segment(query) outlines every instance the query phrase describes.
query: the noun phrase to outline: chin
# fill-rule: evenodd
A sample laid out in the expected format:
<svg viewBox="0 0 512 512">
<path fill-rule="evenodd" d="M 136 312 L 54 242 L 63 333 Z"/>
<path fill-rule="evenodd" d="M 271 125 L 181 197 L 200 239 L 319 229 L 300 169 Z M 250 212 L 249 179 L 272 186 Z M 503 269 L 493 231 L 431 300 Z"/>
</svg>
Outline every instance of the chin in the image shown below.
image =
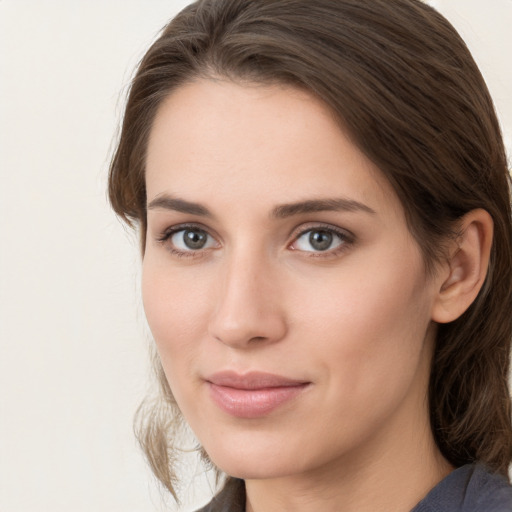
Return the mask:
<svg viewBox="0 0 512 512">
<path fill-rule="evenodd" d="M 218 465 L 212 457 L 212 460 L 219 469 L 229 476 L 246 480 L 261 480 L 282 478 L 297 473 L 297 466 L 292 464 L 288 464 L 281 462 L 277 465 L 278 452 L 269 457 L 265 457 L 266 461 L 261 458 L 257 460 L 221 460 Z"/>
<path fill-rule="evenodd" d="M 267 431 L 256 434 L 237 436 L 227 436 L 228 441 L 207 443 L 203 446 L 213 464 L 227 475 L 245 480 L 256 479 L 272 479 L 285 477 L 295 474 L 306 472 L 314 466 L 314 457 L 308 457 L 308 453 L 305 452 L 303 443 L 278 438 Z"/>
</svg>

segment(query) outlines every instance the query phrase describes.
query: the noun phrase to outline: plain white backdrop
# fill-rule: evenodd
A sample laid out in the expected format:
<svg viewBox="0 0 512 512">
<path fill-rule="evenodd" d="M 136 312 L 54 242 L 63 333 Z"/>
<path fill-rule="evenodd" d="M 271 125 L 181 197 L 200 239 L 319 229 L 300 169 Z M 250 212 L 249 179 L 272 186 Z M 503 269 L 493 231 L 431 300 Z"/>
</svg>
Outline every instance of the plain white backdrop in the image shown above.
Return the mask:
<svg viewBox="0 0 512 512">
<path fill-rule="evenodd" d="M 105 191 L 108 161 L 123 105 L 124 94 L 134 67 L 159 30 L 188 1 L 175 0 L 0 0 L 0 512 L 149 512 L 178 509 L 165 501 L 145 464 L 132 433 L 132 415 L 150 385 L 147 349 L 149 344 L 138 290 L 139 260 L 135 237 L 126 231 L 108 208 Z M 434 0 L 430 1 L 452 21 L 466 39 L 487 80 L 497 106 L 510 156 L 512 149 L 512 68 L 509 62 L 512 51 L 512 0 Z M 208 499 L 208 483 L 197 479 L 183 489 L 185 511 Z M 201 471 L 193 458 L 184 462 L 190 478 Z"/>
</svg>

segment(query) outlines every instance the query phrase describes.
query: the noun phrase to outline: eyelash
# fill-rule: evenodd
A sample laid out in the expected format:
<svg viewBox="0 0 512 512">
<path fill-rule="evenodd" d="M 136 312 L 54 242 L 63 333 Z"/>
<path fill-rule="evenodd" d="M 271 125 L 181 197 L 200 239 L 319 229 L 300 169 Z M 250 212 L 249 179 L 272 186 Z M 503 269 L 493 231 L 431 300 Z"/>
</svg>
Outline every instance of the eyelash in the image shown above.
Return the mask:
<svg viewBox="0 0 512 512">
<path fill-rule="evenodd" d="M 353 234 L 347 231 L 328 224 L 320 224 L 317 223 L 306 226 L 303 225 L 291 234 L 292 242 L 287 245 L 290 250 L 301 252 L 304 257 L 321 258 L 333 258 L 346 251 L 355 241 Z M 156 239 L 158 243 L 166 246 L 165 248 L 174 256 L 181 258 L 199 258 L 205 256 L 212 248 L 194 250 L 192 249 L 185 251 L 179 249 L 166 243 L 170 240 L 173 235 L 182 231 L 198 231 L 204 233 L 206 236 L 214 238 L 205 227 L 197 224 L 180 224 L 167 229 Z M 324 251 L 305 251 L 291 247 L 298 242 L 302 237 L 311 232 L 324 232 L 329 233 L 338 238 L 340 242 L 339 246 L 333 249 L 327 249 Z"/>
</svg>

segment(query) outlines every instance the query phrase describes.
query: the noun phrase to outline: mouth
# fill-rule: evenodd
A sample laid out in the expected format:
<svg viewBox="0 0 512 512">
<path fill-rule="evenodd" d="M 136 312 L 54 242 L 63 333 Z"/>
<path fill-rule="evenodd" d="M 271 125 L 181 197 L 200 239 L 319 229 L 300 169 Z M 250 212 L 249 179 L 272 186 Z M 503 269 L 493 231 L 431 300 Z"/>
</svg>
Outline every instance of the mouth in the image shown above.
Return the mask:
<svg viewBox="0 0 512 512">
<path fill-rule="evenodd" d="M 240 418 L 257 418 L 265 416 L 294 399 L 310 386 L 312 382 L 292 379 L 282 376 L 259 372 L 253 372 L 241 375 L 230 371 L 215 373 L 206 379 L 211 399 L 220 409 L 232 416 Z"/>
</svg>

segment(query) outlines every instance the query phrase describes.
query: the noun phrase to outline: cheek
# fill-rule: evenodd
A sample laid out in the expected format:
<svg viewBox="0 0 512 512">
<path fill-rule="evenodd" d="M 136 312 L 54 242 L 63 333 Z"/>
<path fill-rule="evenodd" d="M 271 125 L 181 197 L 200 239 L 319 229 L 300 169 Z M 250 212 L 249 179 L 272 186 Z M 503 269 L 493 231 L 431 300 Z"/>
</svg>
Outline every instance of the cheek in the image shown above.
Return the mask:
<svg viewBox="0 0 512 512">
<path fill-rule="evenodd" d="M 310 343 L 311 356 L 325 354 L 324 365 L 331 368 L 330 377 L 345 389 L 350 389 L 356 397 L 360 393 L 387 393 L 393 385 L 400 386 L 413 376 L 422 356 L 426 332 L 430 322 L 430 294 L 419 254 L 417 259 L 409 258 L 410 264 L 359 265 L 330 280 L 326 289 L 309 292 L 308 307 L 299 308 L 303 330 L 309 334 L 304 340 L 317 339 L 317 343 Z M 306 304 L 304 294 L 301 303 Z"/>
<path fill-rule="evenodd" d="M 200 326 L 197 303 L 188 300 L 188 289 L 162 269 L 155 268 L 149 261 L 143 263 L 142 292 L 145 315 L 157 349 L 167 381 L 171 389 L 173 396 L 181 411 L 185 414 L 190 414 L 186 405 L 194 402 L 190 398 L 195 389 L 191 385 L 196 382 L 192 373 L 193 364 L 197 357 L 197 349 L 193 339 L 199 336 L 198 330 Z"/>
<path fill-rule="evenodd" d="M 186 273 L 170 272 L 150 255 L 145 258 L 143 263 L 142 284 L 142 293 L 145 315 L 166 372 L 168 379 L 189 367 L 186 361 L 192 360 L 197 349 L 197 344 L 193 340 L 199 340 L 205 336 L 206 330 L 206 320 L 205 301 L 200 299 L 204 292 L 204 282 L 199 279 L 187 279 Z"/>
</svg>

